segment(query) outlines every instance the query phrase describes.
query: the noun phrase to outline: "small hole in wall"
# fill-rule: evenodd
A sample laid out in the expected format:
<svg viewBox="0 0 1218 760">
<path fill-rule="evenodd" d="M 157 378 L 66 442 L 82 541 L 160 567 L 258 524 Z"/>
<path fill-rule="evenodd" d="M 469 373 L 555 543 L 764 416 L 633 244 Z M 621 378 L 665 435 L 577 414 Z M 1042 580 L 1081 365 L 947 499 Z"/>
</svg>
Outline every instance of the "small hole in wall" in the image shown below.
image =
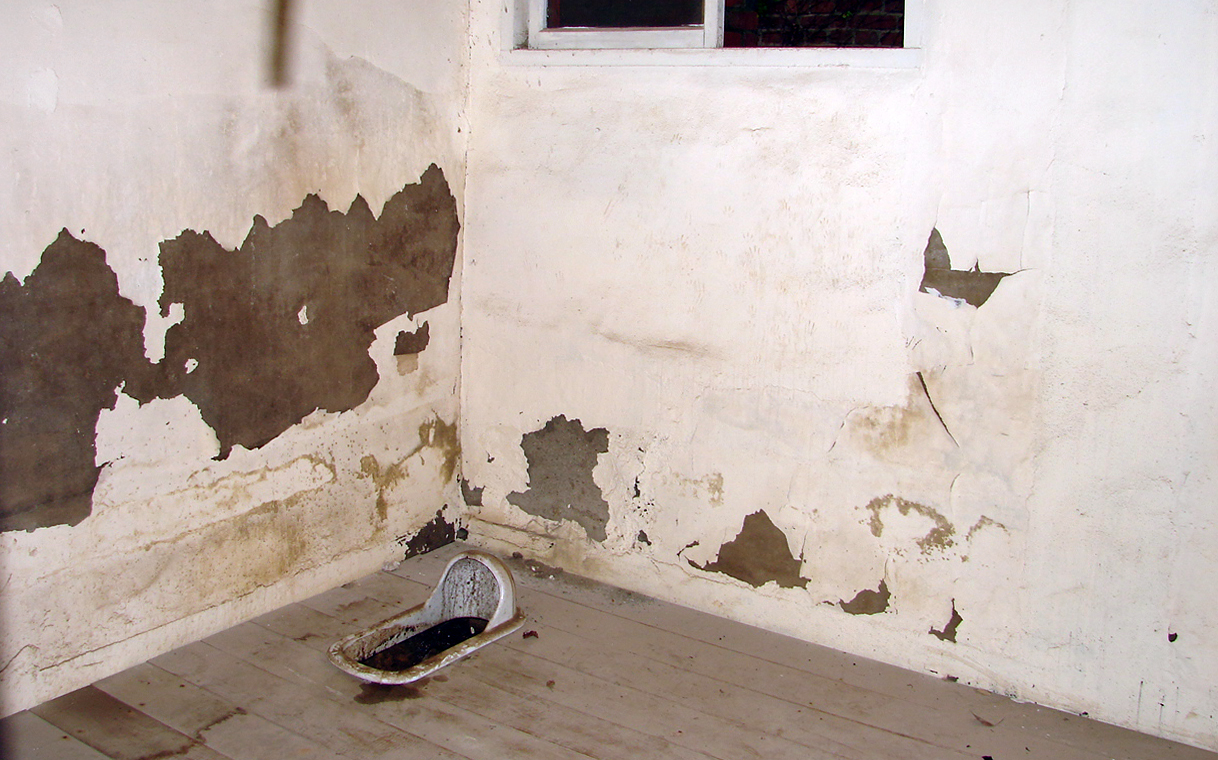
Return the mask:
<svg viewBox="0 0 1218 760">
<path fill-rule="evenodd" d="M 1178 634 L 1174 632 L 1168 632 L 1168 641 L 1173 643 L 1178 639 Z"/>
</svg>

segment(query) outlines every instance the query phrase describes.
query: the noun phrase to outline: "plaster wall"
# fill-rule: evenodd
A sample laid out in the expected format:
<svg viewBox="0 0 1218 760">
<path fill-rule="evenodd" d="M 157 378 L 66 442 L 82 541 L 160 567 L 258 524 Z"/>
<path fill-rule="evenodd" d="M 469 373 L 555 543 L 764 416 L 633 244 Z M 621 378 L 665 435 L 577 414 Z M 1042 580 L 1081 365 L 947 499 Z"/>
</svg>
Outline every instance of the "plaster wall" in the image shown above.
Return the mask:
<svg viewBox="0 0 1218 760">
<path fill-rule="evenodd" d="M 463 293 L 462 468 L 472 536 L 499 551 L 517 551 L 603 580 L 838 648 L 1210 748 L 1218 748 L 1218 619 L 1210 599 L 1218 574 L 1215 375 L 1218 370 L 1218 8 L 1202 0 L 1166 4 L 1052 0 L 999 4 L 926 0 L 923 49 L 912 66 L 766 66 L 763 52 L 730 66 L 698 52 L 687 65 L 601 65 L 617 54 L 540 55 L 512 51 L 501 4 L 477 0 L 471 5 L 471 121 Z M 978 273 L 992 273 L 993 292 L 975 304 Z"/>
<path fill-rule="evenodd" d="M 402 553 L 423 528 L 455 524 L 456 418 L 459 364 L 457 220 L 463 191 L 468 18 L 465 6 L 414 0 L 292 3 L 283 36 L 283 86 L 271 86 L 276 3 L 228 0 L 222 2 L 19 0 L 0 9 L 0 267 L 4 313 L 5 530 L 0 537 L 0 708 L 9 714 L 276 607 L 361 576 Z M 29 394 L 88 386 L 94 401 L 66 391 L 41 400 Z M 85 458 L 66 464 L 46 452 L 68 448 Z"/>
</svg>

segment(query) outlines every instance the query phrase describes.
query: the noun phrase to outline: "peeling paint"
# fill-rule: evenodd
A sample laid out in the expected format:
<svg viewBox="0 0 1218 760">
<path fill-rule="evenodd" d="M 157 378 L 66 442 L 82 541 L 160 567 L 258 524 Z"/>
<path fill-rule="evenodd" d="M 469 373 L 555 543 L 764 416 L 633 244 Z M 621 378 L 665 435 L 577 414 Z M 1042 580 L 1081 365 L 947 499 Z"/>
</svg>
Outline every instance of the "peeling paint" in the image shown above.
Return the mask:
<svg viewBox="0 0 1218 760">
<path fill-rule="evenodd" d="M 394 356 L 401 356 L 420 353 L 425 350 L 429 342 L 429 323 L 425 322 L 414 332 L 399 331 L 396 337 L 394 352 Z"/>
<path fill-rule="evenodd" d="M 0 284 L 0 530 L 27 530 L 61 524 L 75 525 L 89 515 L 101 468 L 95 465 L 95 429 L 101 410 L 115 407 L 117 387 L 147 366 L 143 344 L 144 311 L 119 293 L 116 275 L 107 264 L 105 252 L 97 245 L 75 239 L 66 229 L 44 251 L 39 266 L 21 283 L 9 272 Z"/>
<path fill-rule="evenodd" d="M 441 170 L 432 165 L 416 184 L 408 185 L 387 201 L 379 218 L 358 195 L 346 213 L 333 211 L 318 197 L 310 194 L 290 218 L 272 227 L 259 215 L 239 250 L 228 251 L 209 234 L 188 231 L 160 245 L 164 287 L 159 303 L 164 317 L 173 304 L 183 304 L 185 317 L 166 332 L 164 357 L 153 380 L 127 391 L 141 401 L 184 394 L 194 402 L 219 439 L 222 460 L 236 444 L 252 449 L 264 445 L 317 409 L 346 412 L 364 401 L 379 378 L 369 351 L 376 327 L 401 314 L 411 315 L 445 303 L 454 260 L 458 227 L 456 204 Z M 308 321 L 298 317 L 306 308 Z"/>
<path fill-rule="evenodd" d="M 483 507 L 483 497 L 484 487 L 474 487 L 464 478 L 460 478 L 459 483 L 464 503 L 468 506 L 477 507 Z"/>
<path fill-rule="evenodd" d="M 456 538 L 456 525 L 445 520 L 442 510 L 437 510 L 435 517 L 419 529 L 414 535 L 408 539 L 404 536 L 398 538 L 398 543 L 403 546 L 405 551 L 403 559 L 408 559 L 414 556 L 428 552 L 453 542 Z"/>
<path fill-rule="evenodd" d="M 956 643 L 956 637 L 959 626 L 964 620 L 957 610 L 952 599 L 951 616 L 948 623 L 940 630 L 932 628 L 927 632 L 942 641 Z"/>
<path fill-rule="evenodd" d="M 528 462 L 528 491 L 510 493 L 507 501 L 528 513 L 552 521 L 570 520 L 582 526 L 591 540 L 603 542 L 607 538 L 606 527 L 609 517 L 608 504 L 592 476 L 599 454 L 608 452 L 608 431 L 602 427 L 585 431 L 580 419 L 569 420 L 562 414 L 550 420 L 542 429 L 523 435 L 521 445 Z"/>
<path fill-rule="evenodd" d="M 879 538 L 882 534 L 884 525 L 881 513 L 885 508 L 895 507 L 901 515 L 907 515 L 912 512 L 933 520 L 934 527 L 922 537 L 917 540 L 917 544 L 924 554 L 934 551 L 943 551 L 954 545 L 955 528 L 942 514 L 928 506 L 896 497 L 891 493 L 874 499 L 865 507 L 871 514 L 868 524 L 872 534 Z"/>
<path fill-rule="evenodd" d="M 688 560 L 691 566 L 707 572 L 720 572 L 757 588 L 772 581 L 784 588 L 804 588 L 809 580 L 800 577 L 801 561 L 792 555 L 785 534 L 775 526 L 764 511 L 758 511 L 745 518 L 740 532 L 736 538 L 722 545 L 715 561 L 700 566 Z"/>
<path fill-rule="evenodd" d="M 854 615 L 870 615 L 882 613 L 887 610 L 891 596 L 885 580 L 882 579 L 876 590 L 861 590 L 849 601 L 839 600 L 838 604 L 844 612 Z"/>
<path fill-rule="evenodd" d="M 990 272 L 982 272 L 977 265 L 971 270 L 951 270 L 950 256 L 937 228 L 931 231 L 924 254 L 924 274 L 919 287 L 920 292 L 934 294 L 947 299 L 966 302 L 975 307 L 980 307 L 987 301 L 1003 278 L 1012 273 Z"/>
<path fill-rule="evenodd" d="M 94 435 L 100 411 L 114 407 L 117 386 L 142 403 L 185 394 L 219 439 L 221 460 L 237 445 L 257 449 L 317 409 L 346 412 L 364 401 L 379 378 L 369 351 L 376 327 L 401 313 L 412 314 L 445 303 L 456 250 L 456 205 L 441 170 L 432 165 L 416 185 L 408 185 L 387 202 L 378 218 L 358 195 L 347 213 L 333 212 L 316 196 L 308 196 L 290 219 L 271 227 L 259 216 L 239 251 L 227 251 L 208 234 L 187 231 L 160 246 L 164 285 L 160 303 L 163 317 L 179 304 L 185 318 L 167 331 L 165 359 L 151 366 L 143 354 L 143 310 L 119 294 L 117 280 L 101 248 L 62 231 L 23 285 L 10 272 L 0 283 L 0 525 L 2 531 L 78 523 L 90 514 L 98 476 Z M 445 478 L 450 478 L 457 461 L 454 429 L 431 432 L 445 452 Z M 414 336 L 413 345 L 426 345 L 427 324 Z"/>
</svg>

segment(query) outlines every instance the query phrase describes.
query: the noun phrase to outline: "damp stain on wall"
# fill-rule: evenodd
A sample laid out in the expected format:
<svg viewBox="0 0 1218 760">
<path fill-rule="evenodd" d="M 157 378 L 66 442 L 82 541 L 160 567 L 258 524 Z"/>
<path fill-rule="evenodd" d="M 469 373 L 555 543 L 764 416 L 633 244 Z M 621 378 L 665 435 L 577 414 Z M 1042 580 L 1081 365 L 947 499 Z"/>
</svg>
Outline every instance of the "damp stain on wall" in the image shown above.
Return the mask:
<svg viewBox="0 0 1218 760">
<path fill-rule="evenodd" d="M 870 515 L 867 523 L 872 534 L 879 538 L 885 529 L 882 514 L 886 508 L 894 508 L 903 516 L 913 513 L 930 519 L 934 526 L 916 542 L 923 554 L 928 554 L 935 551 L 943 551 L 954 545 L 955 528 L 944 516 L 931 507 L 904 499 L 889 493 L 872 500 L 865 506 Z"/>
<path fill-rule="evenodd" d="M 369 353 L 376 327 L 397 316 L 415 314 L 445 303 L 454 260 L 458 227 L 456 204 L 441 170 L 432 165 L 417 184 L 408 185 L 387 201 L 379 218 L 358 195 L 346 213 L 330 210 L 323 200 L 311 194 L 290 218 L 272 227 L 260 216 L 238 251 L 227 250 L 206 233 L 189 231 L 161 244 L 160 260 L 165 285 L 159 303 L 164 316 L 175 302 L 183 305 L 185 318 L 166 332 L 165 356 L 153 383 L 136 391 L 140 400 L 185 394 L 219 438 L 221 459 L 237 444 L 253 450 L 267 443 L 314 411 L 347 412 L 364 401 L 380 377 Z"/>
<path fill-rule="evenodd" d="M 786 536 L 770 519 L 764 511 L 758 511 L 745 518 L 740 532 L 737 537 L 721 545 L 716 560 L 701 566 L 687 559 L 691 566 L 704 571 L 722 573 L 755 587 L 759 587 L 772 581 L 784 588 L 804 588 L 809 580 L 800 576 L 801 561 L 793 556 L 788 546 Z"/>
<path fill-rule="evenodd" d="M 952 602 L 950 619 L 943 629 L 939 630 L 932 628 L 927 632 L 940 640 L 952 643 L 956 643 L 956 637 L 959 626 L 964 620 L 957 610 L 953 598 Z"/>
<path fill-rule="evenodd" d="M 591 540 L 602 542 L 607 538 L 606 527 L 609 517 L 609 506 L 592 475 L 599 454 L 608 452 L 608 431 L 603 428 L 585 430 L 581 421 L 560 415 L 549 420 L 543 428 L 523 435 L 521 445 L 527 459 L 529 490 L 508 494 L 508 502 L 528 513 L 552 521 L 570 520 L 582 526 Z"/>
<path fill-rule="evenodd" d="M 849 601 L 839 600 L 838 604 L 843 611 L 853 615 L 870 615 L 882 613 L 887 610 L 891 596 L 885 580 L 882 579 L 875 590 L 864 589 L 860 591 Z"/>
<path fill-rule="evenodd" d="M 21 283 L 9 272 L 0 282 L 0 530 L 27 530 L 61 524 L 75 525 L 90 514 L 93 491 L 102 469 L 95 464 L 95 429 L 101 410 L 114 407 L 118 385 L 148 369 L 143 343 L 144 310 L 119 294 L 117 279 L 99 246 L 75 239 L 66 229 L 44 250 L 39 266 Z"/>
<path fill-rule="evenodd" d="M 936 227 L 931 232 L 924 253 L 924 274 L 919 287 L 920 292 L 934 294 L 952 300 L 962 301 L 979 308 L 987 301 L 1003 278 L 1012 274 L 999 272 L 981 272 L 978 265 L 971 270 L 955 270 L 951 268 L 950 255 Z"/>
<path fill-rule="evenodd" d="M 225 458 L 234 446 L 261 447 L 315 410 L 347 411 L 364 402 L 379 376 L 369 353 L 376 327 L 403 314 L 411 316 L 446 302 L 459 232 L 456 204 L 441 170 L 433 164 L 416 183 L 407 185 L 387 202 L 378 218 L 358 195 L 345 214 L 310 195 L 288 220 L 272 226 L 259 216 L 239 250 L 228 251 L 205 232 L 188 231 L 160 245 L 164 287 L 159 305 L 163 315 L 181 303 L 185 318 L 166 332 L 165 358 L 154 366 L 143 356 L 144 311 L 119 294 L 117 279 L 100 247 L 74 238 L 65 230 L 43 253 L 41 263 L 22 284 L 9 272 L 0 283 L 0 470 L 0 529 L 8 531 L 77 523 L 89 515 L 100 468 L 95 463 L 95 426 L 101 410 L 114 407 L 116 386 L 141 402 L 184 395 L 195 404 L 220 441 L 219 458 Z M 430 444 L 445 449 L 446 479 L 456 467 L 456 425 L 427 431 Z"/>
<path fill-rule="evenodd" d="M 440 475 L 442 482 L 446 483 L 452 480 L 456 471 L 461 452 L 458 436 L 457 422 L 449 423 L 438 417 L 419 425 L 418 432 L 420 443 L 420 448 L 430 448 L 439 453 L 441 457 L 440 468 Z"/>
<path fill-rule="evenodd" d="M 443 510 L 437 510 L 435 517 L 424 525 L 411 537 L 402 536 L 398 538 L 398 542 L 404 549 L 404 560 L 433 550 L 451 543 L 455 541 L 457 526 L 444 518 Z"/>
</svg>

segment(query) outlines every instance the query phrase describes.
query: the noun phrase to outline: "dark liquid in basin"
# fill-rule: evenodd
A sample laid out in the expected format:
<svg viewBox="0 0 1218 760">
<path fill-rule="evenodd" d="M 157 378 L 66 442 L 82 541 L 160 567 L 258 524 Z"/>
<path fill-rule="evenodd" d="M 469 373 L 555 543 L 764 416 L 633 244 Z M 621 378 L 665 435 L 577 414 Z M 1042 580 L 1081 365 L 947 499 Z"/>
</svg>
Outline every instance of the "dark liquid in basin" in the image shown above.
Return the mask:
<svg viewBox="0 0 1218 760">
<path fill-rule="evenodd" d="M 391 646 L 370 655 L 358 662 L 368 667 L 386 671 L 404 671 L 435 655 L 440 653 L 482 632 L 489 622 L 485 619 L 472 617 L 461 617 L 447 620 L 418 633 Z"/>
</svg>

